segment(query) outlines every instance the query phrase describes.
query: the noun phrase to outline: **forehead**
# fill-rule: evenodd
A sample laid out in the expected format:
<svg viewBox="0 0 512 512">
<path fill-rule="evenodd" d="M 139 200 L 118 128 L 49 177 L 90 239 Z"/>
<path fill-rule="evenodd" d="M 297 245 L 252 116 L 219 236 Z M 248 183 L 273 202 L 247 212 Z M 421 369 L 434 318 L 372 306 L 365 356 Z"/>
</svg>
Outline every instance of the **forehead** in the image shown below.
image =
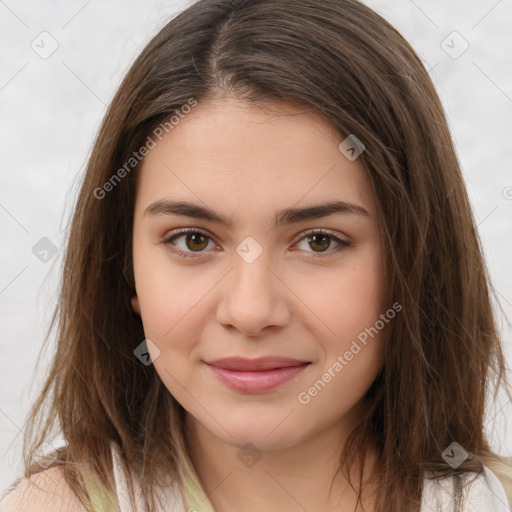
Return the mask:
<svg viewBox="0 0 512 512">
<path fill-rule="evenodd" d="M 369 210 L 373 210 L 373 197 L 365 170 L 357 160 L 349 161 L 338 148 L 344 137 L 317 113 L 287 103 L 267 102 L 263 107 L 231 99 L 200 103 L 181 119 L 146 156 L 140 169 L 137 195 L 138 203 L 147 203 L 160 198 L 191 199 L 244 210 L 252 206 L 255 213 L 277 204 L 290 206 L 300 201 L 304 203 L 326 199 L 359 202 Z"/>
</svg>

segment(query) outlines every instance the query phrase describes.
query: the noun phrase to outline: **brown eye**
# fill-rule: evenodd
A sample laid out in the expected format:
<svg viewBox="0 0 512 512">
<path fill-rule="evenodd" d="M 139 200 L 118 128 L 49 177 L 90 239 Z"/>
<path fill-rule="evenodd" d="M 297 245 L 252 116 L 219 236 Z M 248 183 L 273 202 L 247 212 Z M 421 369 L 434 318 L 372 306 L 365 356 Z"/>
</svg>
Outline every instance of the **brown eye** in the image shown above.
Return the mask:
<svg viewBox="0 0 512 512">
<path fill-rule="evenodd" d="M 186 245 L 189 249 L 193 251 L 197 250 L 201 251 L 203 249 L 208 245 L 208 238 L 200 233 L 194 233 L 185 235 Z"/>
<path fill-rule="evenodd" d="M 331 237 L 327 235 L 321 234 L 315 234 L 315 235 L 308 237 L 308 242 L 312 249 L 318 249 L 317 253 L 318 252 L 323 252 L 328 249 L 331 243 Z"/>
<path fill-rule="evenodd" d="M 305 233 L 302 239 L 297 244 L 302 251 L 309 253 L 309 257 L 327 257 L 336 253 L 338 253 L 352 244 L 340 238 L 329 231 L 320 229 L 316 229 Z"/>
<path fill-rule="evenodd" d="M 184 229 L 163 241 L 162 244 L 172 252 L 184 257 L 198 257 L 207 252 L 206 250 L 209 244 L 215 245 L 211 238 L 201 231 L 189 229 Z"/>
</svg>

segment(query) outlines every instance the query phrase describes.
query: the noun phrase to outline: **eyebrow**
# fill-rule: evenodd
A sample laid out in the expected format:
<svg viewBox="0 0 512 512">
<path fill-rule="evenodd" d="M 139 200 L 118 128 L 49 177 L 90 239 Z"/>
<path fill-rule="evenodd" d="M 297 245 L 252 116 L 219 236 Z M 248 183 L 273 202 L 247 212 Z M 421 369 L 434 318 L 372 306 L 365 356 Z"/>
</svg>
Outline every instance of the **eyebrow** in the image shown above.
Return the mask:
<svg viewBox="0 0 512 512">
<path fill-rule="evenodd" d="M 331 201 L 320 204 L 301 208 L 289 208 L 281 210 L 276 213 L 275 222 L 275 226 L 296 223 L 301 221 L 320 218 L 335 214 L 340 214 L 359 215 L 364 217 L 371 218 L 369 211 L 359 205 L 343 201 Z M 174 215 L 185 216 L 215 222 L 223 225 L 230 229 L 232 228 L 234 223 L 232 217 L 227 217 L 210 209 L 210 208 L 184 201 L 172 201 L 163 199 L 154 202 L 147 207 L 144 212 L 144 216 L 148 215 L 152 216 L 161 215 Z"/>
</svg>

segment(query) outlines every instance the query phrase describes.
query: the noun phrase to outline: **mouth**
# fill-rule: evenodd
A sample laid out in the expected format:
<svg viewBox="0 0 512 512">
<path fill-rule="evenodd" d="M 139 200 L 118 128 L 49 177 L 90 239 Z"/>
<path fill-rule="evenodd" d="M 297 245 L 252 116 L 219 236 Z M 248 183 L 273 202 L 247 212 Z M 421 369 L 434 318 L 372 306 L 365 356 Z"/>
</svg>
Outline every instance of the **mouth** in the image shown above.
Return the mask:
<svg viewBox="0 0 512 512">
<path fill-rule="evenodd" d="M 249 393 L 259 393 L 272 390 L 282 385 L 306 369 L 311 362 L 281 357 L 268 357 L 256 359 L 249 359 L 237 357 L 231 357 L 212 361 L 206 363 L 216 377 L 223 383 L 232 389 L 240 392 Z"/>
</svg>

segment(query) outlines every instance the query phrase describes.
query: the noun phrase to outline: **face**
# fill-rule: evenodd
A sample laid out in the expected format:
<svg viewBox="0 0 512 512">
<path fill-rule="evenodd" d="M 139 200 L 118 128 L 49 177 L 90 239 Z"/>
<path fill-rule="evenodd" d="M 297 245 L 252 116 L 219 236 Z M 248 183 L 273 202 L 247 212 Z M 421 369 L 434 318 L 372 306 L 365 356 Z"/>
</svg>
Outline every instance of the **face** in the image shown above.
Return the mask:
<svg viewBox="0 0 512 512">
<path fill-rule="evenodd" d="M 141 317 L 153 365 L 168 390 L 186 410 L 188 419 L 226 443 L 242 447 L 249 441 L 264 451 L 289 447 L 331 428 L 350 429 L 357 406 L 382 364 L 387 305 L 383 303 L 385 289 L 378 226 L 370 183 L 358 159 L 351 161 L 337 148 L 344 138 L 314 113 L 298 114 L 289 104 L 273 103 L 280 116 L 232 99 L 198 104 L 147 155 L 140 170 L 134 215 L 133 254 L 136 293 L 131 304 Z M 314 208 L 328 203 L 339 203 L 331 211 Z"/>
</svg>

